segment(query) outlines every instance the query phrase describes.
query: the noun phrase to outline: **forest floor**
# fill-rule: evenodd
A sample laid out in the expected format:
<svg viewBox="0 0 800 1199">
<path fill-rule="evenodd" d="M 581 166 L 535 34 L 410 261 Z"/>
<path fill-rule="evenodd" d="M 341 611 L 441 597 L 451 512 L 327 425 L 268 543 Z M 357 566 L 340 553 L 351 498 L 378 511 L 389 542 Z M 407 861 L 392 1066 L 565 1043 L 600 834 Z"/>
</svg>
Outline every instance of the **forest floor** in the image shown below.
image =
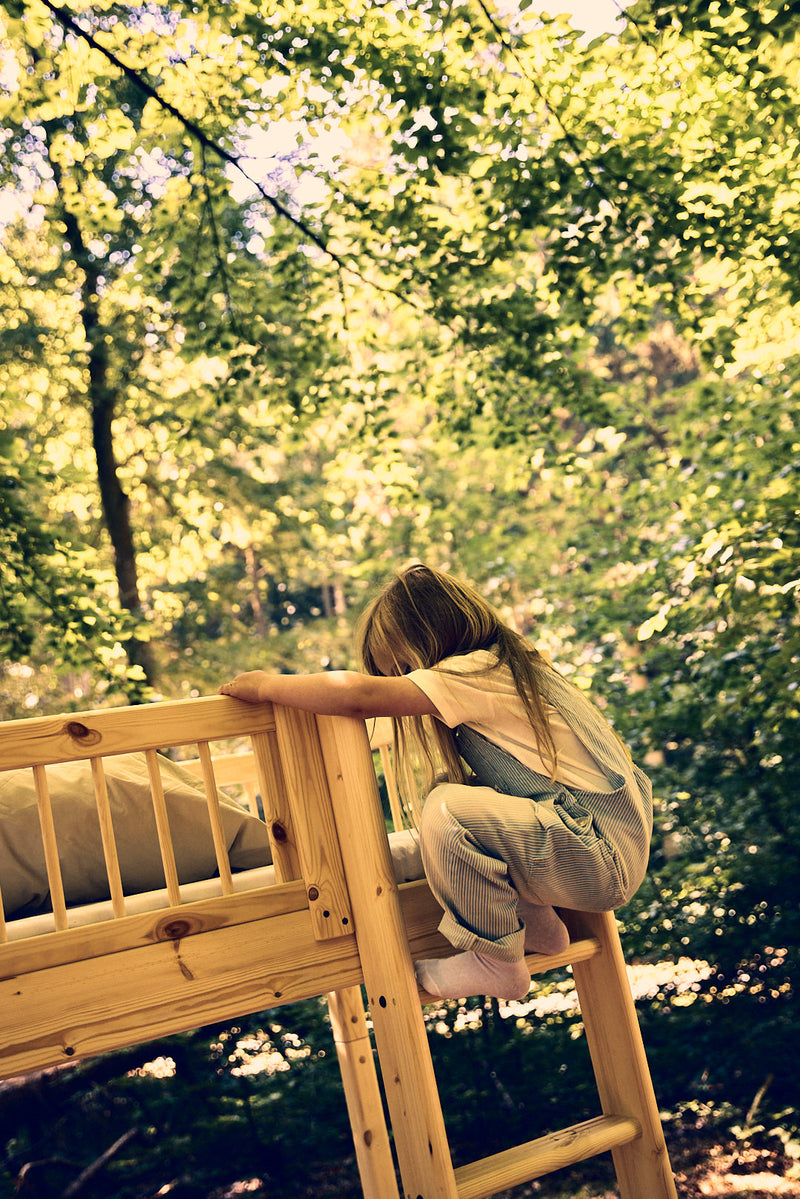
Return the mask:
<svg viewBox="0 0 800 1199">
<path fill-rule="evenodd" d="M 800 1199 L 800 1178 L 787 1176 L 791 1172 L 796 1174 L 797 1163 L 777 1152 L 764 1149 L 748 1149 L 731 1140 L 727 1142 L 704 1135 L 681 1135 L 670 1143 L 670 1155 L 679 1199 Z M 619 1199 L 612 1168 L 608 1163 L 608 1177 L 581 1181 L 579 1172 L 556 1184 L 557 1175 L 509 1193 L 504 1199 L 594 1199 Z"/>
<path fill-rule="evenodd" d="M 679 1199 L 800 1199 L 800 1179 L 797 1175 L 797 1163 L 777 1151 L 743 1147 L 732 1139 L 725 1141 L 712 1134 L 681 1131 L 668 1145 Z M 498 1196 L 494 1199 L 620 1199 L 610 1157 L 569 1171 L 559 1172 Z"/>
<path fill-rule="evenodd" d="M 679 1199 L 800 1199 L 800 1177 L 788 1177 L 797 1173 L 798 1163 L 776 1151 L 748 1147 L 706 1131 L 681 1129 L 670 1137 L 669 1150 Z M 613 1168 L 609 1155 L 496 1195 L 494 1199 L 620 1199 Z M 352 1166 L 346 1171 L 327 1171 L 314 1179 L 313 1187 L 303 1195 L 303 1199 L 354 1199 L 362 1193 L 352 1177 Z M 213 1195 L 210 1199 L 278 1199 L 272 1190 L 251 1189 L 252 1184 L 242 1183 Z"/>
<path fill-rule="evenodd" d="M 704 1199 L 715 1196 L 723 1196 L 727 1199 L 771 1199 L 775 1197 L 800 1199 L 800 1178 L 796 1176 L 797 1163 L 774 1151 L 744 1147 L 734 1143 L 722 1143 L 699 1140 L 694 1144 L 678 1145 L 670 1148 L 679 1199 Z M 795 1177 L 787 1177 L 791 1170 Z"/>
</svg>

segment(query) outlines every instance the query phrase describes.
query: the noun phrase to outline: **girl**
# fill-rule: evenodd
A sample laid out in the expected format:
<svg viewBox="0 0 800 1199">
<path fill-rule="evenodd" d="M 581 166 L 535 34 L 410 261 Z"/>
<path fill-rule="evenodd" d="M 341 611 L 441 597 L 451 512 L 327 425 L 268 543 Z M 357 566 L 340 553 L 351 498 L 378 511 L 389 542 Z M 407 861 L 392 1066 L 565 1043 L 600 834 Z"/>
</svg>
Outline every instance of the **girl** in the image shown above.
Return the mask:
<svg viewBox="0 0 800 1199">
<path fill-rule="evenodd" d="M 370 605 L 359 628 L 359 649 L 365 674 L 343 671 L 293 677 L 250 671 L 221 686 L 220 693 L 251 702 L 271 701 L 324 714 L 394 718 L 400 753 L 408 751 L 408 733 L 427 763 L 432 787 L 419 820 L 420 846 L 427 879 L 445 913 L 439 928 L 459 952 L 448 959 L 418 961 L 416 978 L 427 993 L 449 999 L 480 993 L 504 999 L 523 999 L 531 985 L 524 952 L 558 953 L 568 946 L 568 934 L 553 906 L 596 911 L 611 910 L 631 899 L 646 871 L 652 824 L 651 786 L 601 713 L 469 587 L 424 565 L 415 565 L 401 572 Z M 463 763 L 472 771 L 469 786 Z"/>
</svg>

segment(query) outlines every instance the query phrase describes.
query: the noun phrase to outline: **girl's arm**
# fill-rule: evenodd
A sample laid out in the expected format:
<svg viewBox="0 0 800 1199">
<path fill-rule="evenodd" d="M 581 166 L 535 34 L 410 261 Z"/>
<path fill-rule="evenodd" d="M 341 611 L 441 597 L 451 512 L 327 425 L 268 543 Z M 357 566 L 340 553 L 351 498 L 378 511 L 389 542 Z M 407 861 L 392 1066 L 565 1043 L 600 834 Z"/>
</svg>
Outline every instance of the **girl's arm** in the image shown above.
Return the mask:
<svg viewBox="0 0 800 1199">
<path fill-rule="evenodd" d="M 360 717 L 438 715 L 438 710 L 432 702 L 415 684 L 405 677 L 374 676 L 348 671 L 335 671 L 304 675 L 279 675 L 257 670 L 244 673 L 219 688 L 219 694 L 231 696 L 252 703 L 269 701 L 325 715 L 342 715 Z"/>
</svg>

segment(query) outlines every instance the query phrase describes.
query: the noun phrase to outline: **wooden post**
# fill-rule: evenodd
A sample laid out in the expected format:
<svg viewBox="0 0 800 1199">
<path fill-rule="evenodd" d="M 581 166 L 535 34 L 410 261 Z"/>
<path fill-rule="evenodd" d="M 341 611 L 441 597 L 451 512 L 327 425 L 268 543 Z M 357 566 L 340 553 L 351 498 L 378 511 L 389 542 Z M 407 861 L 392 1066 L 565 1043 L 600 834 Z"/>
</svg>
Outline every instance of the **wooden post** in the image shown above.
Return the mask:
<svg viewBox="0 0 800 1199">
<path fill-rule="evenodd" d="M 328 777 L 315 717 L 302 711 L 275 706 L 276 729 L 282 770 L 291 814 L 291 826 L 296 832 L 297 875 L 305 881 L 314 935 L 319 941 L 354 934 L 353 914 L 342 859 L 337 847 L 337 829 L 332 808 Z M 328 1007 L 365 1199 L 398 1199 L 394 1167 L 360 988 L 354 987 L 328 993 Z"/>
<path fill-rule="evenodd" d="M 405 1196 L 409 1199 L 457 1199 L 457 1190 L 413 968 L 405 931 L 368 740 L 363 720 L 317 717 L 345 872 L 355 918 L 358 945 Z"/>
<path fill-rule="evenodd" d="M 338 849 L 336 831 L 315 717 L 304 711 L 274 705 L 274 712 L 283 773 L 290 803 L 301 873 L 306 884 L 314 935 L 318 940 L 331 939 L 352 933 L 352 915 L 341 857 Z"/>
<path fill-rule="evenodd" d="M 296 839 L 282 767 L 276 732 L 272 729 L 265 732 L 254 733 L 251 738 L 258 784 L 261 795 L 264 818 L 267 828 L 276 878 L 280 882 L 290 881 L 300 877 L 300 864 L 297 850 Z"/>
<path fill-rule="evenodd" d="M 360 986 L 328 993 L 329 1012 L 345 1093 L 364 1199 L 398 1199 L 397 1183 L 381 1096 L 374 1064 L 373 1051 L 366 1020 Z"/>
</svg>

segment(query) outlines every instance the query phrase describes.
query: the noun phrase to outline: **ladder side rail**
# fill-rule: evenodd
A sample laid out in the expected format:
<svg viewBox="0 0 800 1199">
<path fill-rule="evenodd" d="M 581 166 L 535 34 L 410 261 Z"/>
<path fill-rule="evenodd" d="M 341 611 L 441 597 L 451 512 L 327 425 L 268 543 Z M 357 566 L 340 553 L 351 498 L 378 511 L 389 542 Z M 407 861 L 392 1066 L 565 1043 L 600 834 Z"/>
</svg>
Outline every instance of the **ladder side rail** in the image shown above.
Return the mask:
<svg viewBox="0 0 800 1199">
<path fill-rule="evenodd" d="M 573 964 L 573 974 L 603 1114 L 635 1118 L 641 1127 L 641 1137 L 611 1151 L 622 1199 L 678 1199 L 641 1033 L 628 978 L 614 913 L 563 912 L 571 937 L 597 937 L 601 946 L 601 953 Z"/>
</svg>

